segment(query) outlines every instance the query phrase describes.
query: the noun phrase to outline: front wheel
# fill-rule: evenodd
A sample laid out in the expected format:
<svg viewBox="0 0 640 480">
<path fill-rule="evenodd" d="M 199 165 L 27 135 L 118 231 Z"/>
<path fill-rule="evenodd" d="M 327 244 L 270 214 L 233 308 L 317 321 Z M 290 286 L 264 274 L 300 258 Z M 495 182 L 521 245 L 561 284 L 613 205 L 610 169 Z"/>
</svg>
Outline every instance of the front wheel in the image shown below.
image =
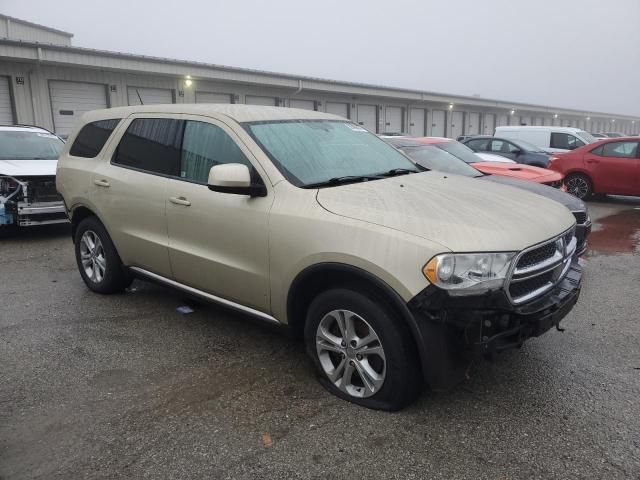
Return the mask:
<svg viewBox="0 0 640 480">
<path fill-rule="evenodd" d="M 412 401 L 420 390 L 422 385 L 415 345 L 406 325 L 383 303 L 355 290 L 343 289 L 334 289 L 322 293 L 311 302 L 305 327 L 305 341 L 308 352 L 317 367 L 323 386 L 336 396 L 366 407 L 385 410 L 398 410 Z"/>
<path fill-rule="evenodd" d="M 75 233 L 75 251 L 77 264 L 81 275 L 87 287 L 96 292 L 106 294 L 121 292 L 132 283 L 132 277 L 124 268 L 115 247 L 102 223 L 94 215 L 81 221 Z"/>
<path fill-rule="evenodd" d="M 581 174 L 571 174 L 566 177 L 565 182 L 567 188 L 567 192 L 583 200 L 588 199 L 593 193 L 593 188 L 591 180 L 585 175 Z"/>
</svg>

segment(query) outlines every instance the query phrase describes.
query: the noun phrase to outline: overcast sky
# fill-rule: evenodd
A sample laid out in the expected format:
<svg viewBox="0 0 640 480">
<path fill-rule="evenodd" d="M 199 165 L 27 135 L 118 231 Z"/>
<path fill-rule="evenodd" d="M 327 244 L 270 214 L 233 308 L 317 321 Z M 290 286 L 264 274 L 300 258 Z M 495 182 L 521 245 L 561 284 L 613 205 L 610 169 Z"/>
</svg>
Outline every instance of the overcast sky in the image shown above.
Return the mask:
<svg viewBox="0 0 640 480">
<path fill-rule="evenodd" d="M 516 101 L 621 114 L 640 115 L 640 0 L 276 0 L 198 0 L 165 2 L 146 0 L 97 2 L 86 0 L 0 0 L 1 13 L 71 32 L 76 46 L 143 54 L 334 79 Z"/>
</svg>

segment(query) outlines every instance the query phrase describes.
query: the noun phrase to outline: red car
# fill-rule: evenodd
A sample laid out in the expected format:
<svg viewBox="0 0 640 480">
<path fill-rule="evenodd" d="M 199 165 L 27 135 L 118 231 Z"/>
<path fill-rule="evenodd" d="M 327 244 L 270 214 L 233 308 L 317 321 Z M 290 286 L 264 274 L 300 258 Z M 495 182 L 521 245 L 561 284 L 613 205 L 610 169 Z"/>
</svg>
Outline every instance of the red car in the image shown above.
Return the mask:
<svg viewBox="0 0 640 480">
<path fill-rule="evenodd" d="M 511 177 L 543 184 L 558 188 L 563 188 L 563 175 L 547 169 L 523 164 L 499 162 L 484 161 L 468 147 L 461 143 L 451 139 L 439 137 L 424 137 L 411 139 L 417 142 L 433 145 L 443 150 L 464 161 L 483 173 L 487 174 Z"/>
<path fill-rule="evenodd" d="M 585 145 L 569 152 L 554 155 L 551 159 L 549 168 L 565 175 L 565 182 L 568 192 L 582 199 L 586 199 L 593 194 L 612 194 L 640 196 L 640 139 L 636 137 L 623 137 L 621 138 L 612 138 Z"/>
</svg>

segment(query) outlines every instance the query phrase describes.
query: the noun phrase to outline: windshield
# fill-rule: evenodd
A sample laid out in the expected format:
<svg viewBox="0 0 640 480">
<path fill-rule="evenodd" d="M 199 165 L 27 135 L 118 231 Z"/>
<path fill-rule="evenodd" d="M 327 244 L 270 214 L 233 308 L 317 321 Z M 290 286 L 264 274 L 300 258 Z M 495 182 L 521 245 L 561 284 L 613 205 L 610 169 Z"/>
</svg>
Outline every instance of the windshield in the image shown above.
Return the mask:
<svg viewBox="0 0 640 480">
<path fill-rule="evenodd" d="M 243 125 L 253 138 L 257 141 L 283 175 L 293 184 L 300 187 L 322 183 L 342 177 L 356 177 L 380 175 L 395 169 L 408 169 L 412 172 L 418 172 L 417 168 L 408 158 L 376 136 L 363 128 L 350 122 L 329 120 L 295 120 L 289 121 L 250 122 Z"/>
<path fill-rule="evenodd" d="M 60 153 L 64 145 L 62 141 L 56 136 L 52 134 L 44 132 L 20 131 L 0 131 L 0 160 L 57 160 Z"/>
<path fill-rule="evenodd" d="M 434 144 L 434 145 L 443 150 L 463 161 L 470 164 L 484 161 L 479 157 L 468 147 L 458 142 L 450 141 L 451 142 L 446 142 Z"/>
<path fill-rule="evenodd" d="M 453 174 L 474 177 L 484 176 L 483 174 L 463 161 L 451 154 L 433 145 L 422 145 L 420 146 L 412 146 L 402 147 L 401 150 L 420 166 L 432 170 Z"/>
<path fill-rule="evenodd" d="M 584 142 L 589 143 L 593 143 L 599 140 L 589 133 L 585 131 L 579 130 L 580 131 L 576 132 L 577 136 L 581 138 Z"/>
</svg>

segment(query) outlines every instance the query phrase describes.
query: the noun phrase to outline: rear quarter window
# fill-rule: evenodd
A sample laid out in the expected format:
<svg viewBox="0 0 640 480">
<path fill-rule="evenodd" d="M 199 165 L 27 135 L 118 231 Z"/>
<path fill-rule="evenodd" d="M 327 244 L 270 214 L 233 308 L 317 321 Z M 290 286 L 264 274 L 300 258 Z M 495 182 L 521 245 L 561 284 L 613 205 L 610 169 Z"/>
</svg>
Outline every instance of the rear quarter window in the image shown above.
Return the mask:
<svg viewBox="0 0 640 480">
<path fill-rule="evenodd" d="M 121 119 L 109 119 L 89 123 L 83 126 L 70 149 L 69 154 L 76 157 L 95 158 L 102 149 L 113 131 L 119 123 Z"/>
</svg>

